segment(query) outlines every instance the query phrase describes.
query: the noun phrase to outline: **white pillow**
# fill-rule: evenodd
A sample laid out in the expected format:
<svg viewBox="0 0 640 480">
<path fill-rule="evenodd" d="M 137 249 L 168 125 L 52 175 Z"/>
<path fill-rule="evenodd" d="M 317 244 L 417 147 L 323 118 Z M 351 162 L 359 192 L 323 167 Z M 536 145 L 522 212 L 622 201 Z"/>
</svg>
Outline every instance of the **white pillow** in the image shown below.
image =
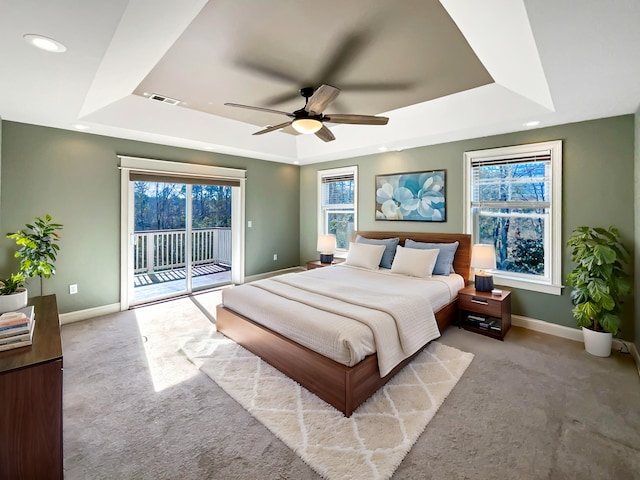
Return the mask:
<svg viewBox="0 0 640 480">
<path fill-rule="evenodd" d="M 426 277 L 431 276 L 439 253 L 439 249 L 421 249 L 405 248 L 398 245 L 390 272 L 415 277 Z"/>
<path fill-rule="evenodd" d="M 372 270 L 378 270 L 381 259 L 385 251 L 385 245 L 376 245 L 350 242 L 349 249 L 345 263 L 352 266 L 360 267 Z"/>
</svg>

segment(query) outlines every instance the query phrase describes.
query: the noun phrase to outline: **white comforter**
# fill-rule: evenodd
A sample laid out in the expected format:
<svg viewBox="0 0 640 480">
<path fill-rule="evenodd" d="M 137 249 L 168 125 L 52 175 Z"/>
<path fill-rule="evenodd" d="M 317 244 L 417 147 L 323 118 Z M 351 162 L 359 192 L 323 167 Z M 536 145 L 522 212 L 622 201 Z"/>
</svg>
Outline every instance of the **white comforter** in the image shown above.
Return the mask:
<svg viewBox="0 0 640 480">
<path fill-rule="evenodd" d="M 353 365 L 377 350 L 380 373 L 384 377 L 401 361 L 411 355 L 428 342 L 440 336 L 433 312 L 432 299 L 437 300 L 437 308 L 449 302 L 465 284 L 458 275 L 420 279 L 340 265 L 299 273 L 283 275 L 224 290 L 223 301 L 225 306 L 315 351 L 347 365 Z"/>
</svg>

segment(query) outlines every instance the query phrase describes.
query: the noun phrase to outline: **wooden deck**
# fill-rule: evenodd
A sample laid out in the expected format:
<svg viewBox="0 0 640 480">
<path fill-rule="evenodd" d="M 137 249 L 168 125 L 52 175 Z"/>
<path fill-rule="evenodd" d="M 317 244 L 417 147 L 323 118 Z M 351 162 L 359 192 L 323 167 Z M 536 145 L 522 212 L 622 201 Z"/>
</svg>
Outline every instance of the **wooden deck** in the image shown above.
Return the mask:
<svg viewBox="0 0 640 480">
<path fill-rule="evenodd" d="M 180 268 L 159 272 L 139 274 L 134 276 L 134 302 L 138 302 L 160 298 L 185 291 L 186 285 L 186 272 L 185 268 Z M 192 285 L 193 290 L 224 285 L 231 283 L 231 271 L 229 265 L 211 264 L 200 265 L 193 268 Z"/>
</svg>

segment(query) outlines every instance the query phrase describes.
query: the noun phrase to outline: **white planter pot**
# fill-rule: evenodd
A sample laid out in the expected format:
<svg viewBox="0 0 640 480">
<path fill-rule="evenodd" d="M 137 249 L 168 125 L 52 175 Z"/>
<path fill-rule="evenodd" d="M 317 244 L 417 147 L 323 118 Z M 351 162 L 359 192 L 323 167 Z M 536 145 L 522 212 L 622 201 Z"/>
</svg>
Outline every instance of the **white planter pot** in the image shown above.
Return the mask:
<svg viewBox="0 0 640 480">
<path fill-rule="evenodd" d="M 604 332 L 597 332 L 584 327 L 582 327 L 585 349 L 589 353 L 595 356 L 603 357 L 607 357 L 611 355 L 612 339 L 612 334 Z"/>
<path fill-rule="evenodd" d="M 15 293 L 6 295 L 0 295 L 0 314 L 2 313 L 14 311 L 18 310 L 27 306 L 28 298 L 28 293 L 26 288 L 19 288 Z"/>
</svg>

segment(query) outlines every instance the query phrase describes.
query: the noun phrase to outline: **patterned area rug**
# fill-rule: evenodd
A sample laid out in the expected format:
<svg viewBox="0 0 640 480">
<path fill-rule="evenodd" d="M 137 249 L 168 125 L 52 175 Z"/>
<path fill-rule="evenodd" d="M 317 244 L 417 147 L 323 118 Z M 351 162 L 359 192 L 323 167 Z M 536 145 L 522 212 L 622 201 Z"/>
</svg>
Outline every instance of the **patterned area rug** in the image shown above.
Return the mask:
<svg viewBox="0 0 640 480">
<path fill-rule="evenodd" d="M 240 346 L 218 333 L 189 338 L 182 349 L 190 360 L 305 461 L 309 466 L 326 479 L 387 479 L 391 476 L 472 361 L 473 355 L 434 341 L 394 378 L 355 411 L 351 418 L 345 418 L 343 414 Z"/>
</svg>

